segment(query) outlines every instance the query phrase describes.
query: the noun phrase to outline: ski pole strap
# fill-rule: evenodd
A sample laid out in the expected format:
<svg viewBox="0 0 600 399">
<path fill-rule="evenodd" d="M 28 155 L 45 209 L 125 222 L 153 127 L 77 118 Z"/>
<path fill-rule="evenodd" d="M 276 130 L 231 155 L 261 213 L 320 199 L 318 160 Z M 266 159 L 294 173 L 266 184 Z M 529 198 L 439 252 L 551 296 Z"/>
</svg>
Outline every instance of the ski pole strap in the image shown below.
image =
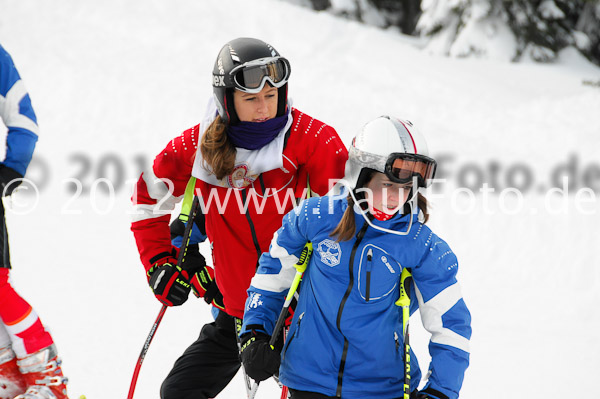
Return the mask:
<svg viewBox="0 0 600 399">
<path fill-rule="evenodd" d="M 243 322 L 243 320 L 237 317 L 232 317 L 234 321 L 235 325 L 235 327 L 236 337 L 240 338 L 239 337 L 242 330 Z"/>
<path fill-rule="evenodd" d="M 404 268 L 401 273 L 400 282 L 400 295 L 399 299 L 395 303 L 396 305 L 401 307 L 410 306 L 410 291 L 412 280 L 412 276 L 411 272 L 408 268 Z"/>
<path fill-rule="evenodd" d="M 189 180 L 186 186 L 185 192 L 180 215 L 179 214 L 179 219 L 185 223 L 188 221 L 194 197 L 194 190 L 196 182 L 196 178 L 192 176 Z"/>
</svg>

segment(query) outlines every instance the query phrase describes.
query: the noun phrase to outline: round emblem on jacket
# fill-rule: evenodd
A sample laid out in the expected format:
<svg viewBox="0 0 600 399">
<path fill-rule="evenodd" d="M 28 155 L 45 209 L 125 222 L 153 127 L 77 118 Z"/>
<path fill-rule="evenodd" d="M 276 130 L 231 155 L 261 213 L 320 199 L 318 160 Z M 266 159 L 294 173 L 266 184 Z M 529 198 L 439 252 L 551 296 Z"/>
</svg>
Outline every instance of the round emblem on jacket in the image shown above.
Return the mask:
<svg viewBox="0 0 600 399">
<path fill-rule="evenodd" d="M 329 239 L 325 239 L 319 243 L 317 247 L 317 251 L 319 254 L 322 262 L 331 267 L 334 267 L 340 263 L 341 255 L 341 249 L 339 243 Z"/>
<path fill-rule="evenodd" d="M 248 174 L 248 165 L 244 163 L 235 166 L 232 172 L 227 178 L 227 183 L 231 188 L 235 188 L 240 189 L 245 187 L 253 183 L 257 179 L 258 175 L 252 174 Z"/>
</svg>

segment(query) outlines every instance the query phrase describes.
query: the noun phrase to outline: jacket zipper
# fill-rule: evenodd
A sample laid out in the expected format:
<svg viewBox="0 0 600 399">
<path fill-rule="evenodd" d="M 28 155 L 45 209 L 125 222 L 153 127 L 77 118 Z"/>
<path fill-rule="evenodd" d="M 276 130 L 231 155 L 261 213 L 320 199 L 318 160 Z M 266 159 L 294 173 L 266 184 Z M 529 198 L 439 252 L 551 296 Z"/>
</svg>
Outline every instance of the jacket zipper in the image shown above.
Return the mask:
<svg viewBox="0 0 600 399">
<path fill-rule="evenodd" d="M 338 382 L 336 392 L 336 396 L 341 398 L 342 388 L 342 383 L 346 359 L 349 343 L 341 330 L 341 317 L 346 302 L 352 290 L 354 281 L 353 268 L 356 251 L 362 240 L 369 225 L 366 220 L 361 229 L 357 234 L 355 242 L 352 249 L 349 264 L 349 284 L 340 304 L 338 311 L 336 323 L 338 329 L 344 338 L 344 344 L 338 375 Z"/>
<path fill-rule="evenodd" d="M 300 315 L 297 322 L 297 326 L 296 331 L 295 331 L 293 336 L 287 341 L 282 355 L 282 359 L 284 359 L 288 348 L 289 348 L 289 346 L 293 340 L 299 333 L 300 328 L 300 324 L 305 312 L 304 312 L 300 314 Z"/>
<path fill-rule="evenodd" d="M 262 254 L 256 233 L 255 227 L 253 222 L 249 213 L 249 205 L 246 209 L 245 215 L 247 219 L 250 228 L 253 241 L 257 253 L 257 257 L 256 268 L 258 268 L 259 260 Z M 247 196 L 246 189 L 242 190 L 242 197 L 244 204 L 246 204 Z"/>
<path fill-rule="evenodd" d="M 373 254 L 372 248 L 369 248 L 367 255 L 366 279 L 366 301 L 368 302 L 370 298 L 370 282 L 371 278 L 372 262 L 372 252 Z"/>
</svg>

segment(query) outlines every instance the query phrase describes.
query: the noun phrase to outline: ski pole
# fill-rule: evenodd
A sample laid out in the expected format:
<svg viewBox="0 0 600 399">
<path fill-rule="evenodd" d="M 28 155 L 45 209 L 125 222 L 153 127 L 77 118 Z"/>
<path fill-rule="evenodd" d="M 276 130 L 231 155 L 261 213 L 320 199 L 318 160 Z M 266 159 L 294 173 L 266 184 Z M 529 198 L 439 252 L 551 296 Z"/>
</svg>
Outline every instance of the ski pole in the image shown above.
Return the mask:
<svg viewBox="0 0 600 399">
<path fill-rule="evenodd" d="M 296 272 L 290 288 L 272 334 L 269 345 L 273 351 L 275 348 L 275 343 L 286 319 L 290 305 L 299 285 L 303 274 L 306 269 L 313 250 L 311 242 L 307 242 L 302 251 L 300 258 L 294 267 L 296 268 Z M 252 385 L 244 370 L 244 374 L 246 382 L 246 388 L 249 399 L 253 399 L 259 386 L 259 381 Z M 288 394 L 288 388 L 282 385 L 282 393 L 281 398 L 286 398 Z M 239 320 L 238 335 L 238 344 L 241 351 L 241 344 L 239 340 L 239 333 L 241 330 L 241 320 L 237 319 L 236 322 Z"/>
<path fill-rule="evenodd" d="M 282 391 L 281 392 L 280 399 L 289 399 L 289 391 L 288 387 L 284 385 L 280 382 L 278 378 L 276 378 L 276 380 Z M 284 343 L 286 341 L 287 337 L 287 332 L 288 332 L 285 328 L 282 331 Z"/>
<path fill-rule="evenodd" d="M 296 268 L 296 272 L 290 288 L 286 297 L 284 304 L 277 321 L 270 340 L 269 344 L 272 350 L 279 335 L 279 333 L 282 328 L 288 313 L 289 308 L 303 275 L 308 265 L 313 249 L 311 242 L 307 242 L 302 251 L 300 258 L 294 267 Z"/>
<path fill-rule="evenodd" d="M 241 364 L 242 371 L 243 373 L 246 390 L 247 395 L 248 399 L 254 399 L 258 388 L 259 383 L 257 381 L 253 384 L 250 378 L 247 374 L 244 368 L 243 364 Z M 241 354 L 241 340 L 239 335 L 242 329 L 243 320 L 236 317 L 234 317 L 236 332 L 236 337 L 238 348 L 238 350 Z"/>
<path fill-rule="evenodd" d="M 311 242 L 307 242 L 298 261 L 294 267 L 296 268 L 296 272 L 282 309 L 279 316 L 274 329 L 269 344 L 273 351 L 280 331 L 284 331 L 283 332 L 285 340 L 285 332 L 283 329 L 283 325 L 287 316 L 289 308 L 300 282 L 309 262 L 313 249 Z M 286 399 L 288 396 L 288 386 L 282 385 L 281 399 Z"/>
<path fill-rule="evenodd" d="M 275 342 L 280 330 L 281 330 L 284 336 L 284 341 L 287 339 L 286 330 L 283 330 L 282 325 L 286 318 L 289 307 L 293 296 L 296 295 L 297 288 L 305 271 L 313 249 L 310 241 L 304 247 L 298 262 L 295 266 L 297 270 L 290 290 L 294 289 L 290 297 L 289 291 L 284 303 L 284 307 L 277 321 L 275 329 L 270 341 L 271 348 L 274 349 Z M 289 390 L 287 386 L 280 384 L 282 389 L 280 399 L 286 399 L 290 397 Z M 307 199 L 311 197 L 311 192 L 308 174 L 307 177 L 307 193 L 306 197 Z M 272 339 L 274 335 L 276 339 Z M 285 316 L 281 317 L 283 313 Z M 289 303 L 287 302 L 289 297 Z"/>
<path fill-rule="evenodd" d="M 163 305 L 160 310 L 158 315 L 156 319 L 145 342 L 139 357 L 134 371 L 127 399 L 132 399 L 134 394 L 135 388 L 142 363 L 149 348 L 149 346 L 159 325 L 160 324 L 168 306 Z"/>
<path fill-rule="evenodd" d="M 290 305 L 300 283 L 303 275 L 308 265 L 313 249 L 312 243 L 309 240 L 305 245 L 298 261 L 294 266 L 297 269 L 293 280 L 285 300 L 284 304 L 274 328 L 269 344 L 272 350 L 273 349 L 286 318 Z M 307 198 L 310 198 L 310 186 L 308 176 L 307 177 Z"/>
<path fill-rule="evenodd" d="M 142 364 L 151 342 L 168 306 L 163 304 L 157 318 L 151 329 L 142 349 L 135 367 L 127 399 L 132 399 L 134 394 L 137 381 Z M 199 208 L 199 198 L 194 196 L 184 233 L 183 238 L 179 252 L 177 261 L 177 265 L 183 265 L 187 251 L 188 246 L 194 221 Z M 188 188 L 194 186 L 195 180 L 193 177 L 188 184 Z M 186 192 L 188 191 L 186 187 Z"/>
<path fill-rule="evenodd" d="M 410 290 L 412 282 L 412 275 L 409 269 L 405 268 L 402 271 L 400 279 L 400 298 L 394 303 L 402 308 L 403 337 L 404 343 L 404 361 L 405 367 L 403 399 L 410 399 L 410 355 L 409 332 L 410 300 Z"/>
</svg>

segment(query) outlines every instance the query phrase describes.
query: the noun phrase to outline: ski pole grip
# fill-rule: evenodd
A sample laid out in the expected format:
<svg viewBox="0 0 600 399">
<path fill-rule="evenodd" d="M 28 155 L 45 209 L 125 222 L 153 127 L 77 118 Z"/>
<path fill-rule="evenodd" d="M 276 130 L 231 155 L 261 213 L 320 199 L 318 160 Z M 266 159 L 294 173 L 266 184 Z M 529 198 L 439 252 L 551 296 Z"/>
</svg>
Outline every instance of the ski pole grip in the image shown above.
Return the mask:
<svg viewBox="0 0 600 399">
<path fill-rule="evenodd" d="M 285 300 L 285 307 L 289 307 L 289 305 L 301 281 L 303 273 L 305 272 L 311 257 L 313 249 L 311 242 L 309 240 L 305 245 L 301 253 L 300 257 L 298 261 L 294 266 L 296 269 L 296 273 Z"/>
<path fill-rule="evenodd" d="M 294 266 L 298 272 L 303 273 L 304 273 L 307 267 L 312 254 L 313 250 L 312 242 L 308 241 L 305 245 L 302 251 L 299 259 L 295 266 Z"/>
<path fill-rule="evenodd" d="M 412 283 L 412 274 L 408 268 L 403 268 L 400 279 L 400 298 L 394 303 L 398 306 L 404 307 L 410 305 L 410 291 Z"/>
<path fill-rule="evenodd" d="M 298 261 L 294 267 L 296 268 L 296 273 L 285 300 L 284 305 L 276 322 L 269 344 L 272 349 L 274 349 L 274 345 L 278 337 L 280 331 L 283 327 L 283 325 L 287 316 L 288 310 L 294 295 L 301 281 L 303 273 L 304 273 L 308 265 L 313 249 L 312 244 L 309 240 L 305 245 Z"/>
</svg>

